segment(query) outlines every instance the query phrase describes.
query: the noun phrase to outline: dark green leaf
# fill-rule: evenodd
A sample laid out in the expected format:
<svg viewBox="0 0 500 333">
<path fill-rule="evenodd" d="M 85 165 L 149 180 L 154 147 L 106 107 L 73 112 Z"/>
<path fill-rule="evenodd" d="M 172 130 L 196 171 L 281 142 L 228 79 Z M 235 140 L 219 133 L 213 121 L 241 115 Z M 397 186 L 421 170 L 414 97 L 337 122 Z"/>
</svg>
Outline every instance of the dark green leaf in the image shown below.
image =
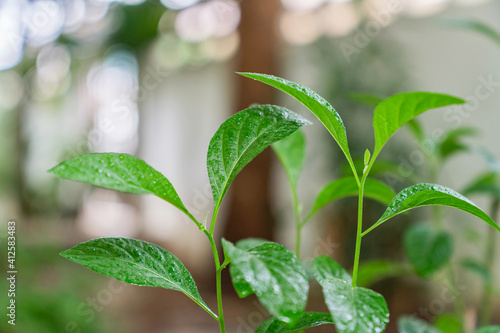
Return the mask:
<svg viewBox="0 0 500 333">
<path fill-rule="evenodd" d="M 273 144 L 272 146 L 285 170 L 289 181 L 292 187 L 295 188 L 301 171 L 302 169 L 305 157 L 305 135 L 299 130 L 287 137 Z"/>
<path fill-rule="evenodd" d="M 226 257 L 231 259 L 231 263 L 229 268 L 234 287 L 240 297 L 246 297 L 254 292 L 261 303 L 270 313 L 281 321 L 292 323 L 301 316 L 305 308 L 308 296 L 309 284 L 306 271 L 299 259 L 290 251 L 280 244 L 270 242 L 259 245 L 247 251 L 237 248 L 231 243 L 223 239 L 222 243 Z"/>
<path fill-rule="evenodd" d="M 476 179 L 464 189 L 463 193 L 466 195 L 479 194 L 485 194 L 490 195 L 500 200 L 500 187 L 498 173 L 489 172 L 482 175 Z"/>
<path fill-rule="evenodd" d="M 438 145 L 438 152 L 443 159 L 447 158 L 454 154 L 462 151 L 466 151 L 470 149 L 465 143 L 461 142 L 461 138 L 468 136 L 472 136 L 477 134 L 477 130 L 473 128 L 465 127 L 461 127 L 445 133 L 444 137 Z"/>
<path fill-rule="evenodd" d="M 62 256 L 68 259 L 103 275 L 128 283 L 142 286 L 159 287 L 180 291 L 185 294 L 213 316 L 217 317 L 202 300 L 192 276 L 182 263 L 172 254 L 156 245 L 138 240 L 123 238 L 99 238 L 78 245 L 61 253 Z"/>
<path fill-rule="evenodd" d="M 322 208 L 326 205 L 336 200 L 347 197 L 353 196 L 357 196 L 359 192 L 357 183 L 354 177 L 346 177 L 334 181 L 328 184 L 320 191 L 306 220 L 308 220 Z M 367 178 L 365 183 L 364 196 L 372 199 L 387 205 L 390 203 L 395 194 L 393 190 L 382 182 L 371 178 Z"/>
<path fill-rule="evenodd" d="M 242 240 L 241 240 L 236 243 L 236 247 L 242 250 L 248 251 L 255 247 L 269 242 L 269 241 L 264 239 L 258 238 L 247 238 Z"/>
<path fill-rule="evenodd" d="M 365 235 L 372 230 L 389 219 L 401 213 L 417 207 L 432 205 L 437 205 L 453 207 L 469 213 L 481 219 L 500 232 L 500 227 L 485 213 L 473 203 L 460 194 L 449 188 L 435 184 L 422 183 L 407 188 L 398 193 L 392 201 L 380 219 L 362 234 Z"/>
<path fill-rule="evenodd" d="M 373 260 L 369 261 L 364 261 L 360 263 L 358 271 L 357 285 L 363 287 L 367 287 L 375 283 L 384 279 L 395 277 L 408 274 L 409 270 L 406 266 L 399 263 L 393 262 L 386 260 Z"/>
<path fill-rule="evenodd" d="M 373 155 L 377 156 L 381 149 L 392 135 L 402 126 L 410 120 L 420 114 L 428 110 L 455 104 L 463 104 L 465 101 L 456 97 L 440 94 L 424 92 L 413 92 L 411 93 L 403 93 L 397 94 L 386 99 L 377 106 L 374 112 L 373 124 L 375 136 L 375 146 Z"/>
<path fill-rule="evenodd" d="M 104 188 L 127 193 L 138 194 L 153 194 L 161 198 L 170 203 L 187 214 L 187 210 L 178 196 L 174 188 L 167 178 L 143 161 L 133 156 L 127 154 L 105 153 L 95 153 L 82 156 L 69 160 L 63 162 L 48 171 L 58 177 L 86 183 Z"/>
<path fill-rule="evenodd" d="M 270 105 L 259 105 L 239 112 L 226 120 L 216 132 L 209 144 L 207 159 L 207 168 L 216 208 L 218 207 L 233 180 L 243 167 L 267 147 L 273 143 L 282 139 L 309 123 L 307 120 L 284 108 Z"/>
<path fill-rule="evenodd" d="M 460 261 L 461 266 L 467 269 L 476 274 L 486 283 L 491 283 L 491 275 L 487 267 L 481 262 L 473 258 L 466 258 Z"/>
<path fill-rule="evenodd" d="M 500 326 L 489 326 L 487 327 L 483 327 L 474 332 L 476 333 L 500 333 Z"/>
<path fill-rule="evenodd" d="M 323 293 L 326 304 L 332 316 L 336 329 L 340 333 L 378 333 L 383 332 L 389 320 L 389 314 L 385 300 L 381 295 L 369 289 L 358 287 L 353 287 L 346 281 L 333 277 L 326 279 L 319 277 L 319 281 L 323 289 Z"/>
<path fill-rule="evenodd" d="M 336 141 L 345 155 L 349 162 L 353 162 L 349 151 L 345 127 L 341 118 L 335 109 L 326 100 L 310 89 L 304 86 L 275 76 L 255 73 L 238 73 L 244 76 L 254 79 L 274 87 L 288 94 L 296 99 L 309 109 L 323 124 Z"/>
<path fill-rule="evenodd" d="M 308 312 L 302 314 L 293 325 L 289 326 L 287 323 L 280 321 L 276 318 L 271 318 L 267 320 L 262 324 L 258 327 L 255 333 L 289 333 L 296 332 L 315 327 L 328 324 L 333 324 L 332 318 L 330 314 L 324 313 Z"/>
<path fill-rule="evenodd" d="M 442 333 L 441 331 L 435 328 L 423 320 L 411 317 L 403 316 L 398 321 L 398 329 L 399 333 Z"/>
<path fill-rule="evenodd" d="M 332 277 L 340 279 L 350 283 L 352 282 L 352 278 L 348 272 L 340 265 L 332 259 L 326 255 L 322 255 L 313 259 L 312 264 L 312 270 L 313 274 L 318 281 L 322 281 L 327 280 Z"/>
<path fill-rule="evenodd" d="M 416 273 L 423 277 L 428 277 L 446 264 L 451 258 L 453 251 L 453 239 L 449 234 L 443 231 L 438 231 L 428 225 L 422 224 L 415 224 L 406 233 L 404 239 L 404 245 L 406 254 Z"/>
</svg>

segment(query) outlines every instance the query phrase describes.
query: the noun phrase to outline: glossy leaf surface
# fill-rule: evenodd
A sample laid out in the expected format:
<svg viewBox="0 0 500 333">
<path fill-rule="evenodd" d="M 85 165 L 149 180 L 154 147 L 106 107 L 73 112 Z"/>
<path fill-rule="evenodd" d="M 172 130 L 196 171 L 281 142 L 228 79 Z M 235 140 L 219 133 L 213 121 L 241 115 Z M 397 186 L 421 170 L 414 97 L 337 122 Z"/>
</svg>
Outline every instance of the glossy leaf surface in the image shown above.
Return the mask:
<svg viewBox="0 0 500 333">
<path fill-rule="evenodd" d="M 172 204 L 183 212 L 187 211 L 175 190 L 170 181 L 159 172 L 140 159 L 127 154 L 107 153 L 96 153 L 85 155 L 72 159 L 63 162 L 48 171 L 59 177 L 85 183 L 104 188 L 131 194 L 153 194 Z"/>
<path fill-rule="evenodd" d="M 309 109 L 323 124 L 336 141 L 349 161 L 353 161 L 349 151 L 345 127 L 340 116 L 330 103 L 310 89 L 304 86 L 275 76 L 255 73 L 238 73 L 246 77 L 254 79 L 274 87 L 288 94 L 296 99 Z"/>
<path fill-rule="evenodd" d="M 453 239 L 449 234 L 443 231 L 438 231 L 430 226 L 423 224 L 418 224 L 411 227 L 406 233 L 404 239 L 404 248 L 409 261 L 417 274 L 423 277 L 428 277 L 446 264 L 450 260 L 453 253 Z"/>
<path fill-rule="evenodd" d="M 354 177 L 346 177 L 334 181 L 326 185 L 320 192 L 317 197 L 309 214 L 307 220 L 315 214 L 326 205 L 336 200 L 347 197 L 353 196 L 357 196 L 359 191 L 357 183 Z M 365 183 L 364 196 L 380 202 L 385 205 L 388 205 L 396 193 L 384 183 L 372 178 L 367 178 Z"/>
<path fill-rule="evenodd" d="M 270 242 L 270 241 L 260 238 L 246 238 L 241 240 L 236 243 L 236 247 L 243 250 L 247 251 L 257 246 Z"/>
<path fill-rule="evenodd" d="M 399 214 L 414 208 L 431 205 L 437 205 L 453 207 L 469 213 L 481 219 L 500 232 L 500 228 L 491 218 L 472 202 L 460 194 L 449 188 L 435 184 L 422 183 L 407 188 L 398 193 L 392 201 L 380 219 L 362 234 L 364 235 L 389 219 Z"/>
<path fill-rule="evenodd" d="M 272 146 L 286 172 L 289 181 L 292 187 L 296 187 L 303 165 L 305 157 L 305 135 L 299 130 L 287 137 L 273 144 Z"/>
<path fill-rule="evenodd" d="M 185 294 L 213 316 L 217 317 L 202 300 L 192 276 L 182 263 L 173 255 L 159 246 L 143 241 L 125 238 L 98 238 L 78 245 L 60 253 L 63 257 L 108 277 L 131 284 L 143 286 L 158 287 L 180 291 Z"/>
<path fill-rule="evenodd" d="M 389 314 L 386 302 L 381 295 L 369 289 L 358 287 L 353 288 L 350 283 L 335 277 L 339 272 L 335 270 L 325 269 L 320 266 L 325 263 L 321 260 L 312 262 L 313 273 L 316 279 L 322 287 L 326 304 L 332 316 L 336 329 L 340 333 L 378 333 L 383 332 L 389 320 Z"/>
<path fill-rule="evenodd" d="M 218 206 L 235 177 L 243 168 L 248 163 L 268 146 L 284 138 L 310 122 L 296 114 L 284 108 L 270 105 L 261 105 L 248 108 L 239 112 L 226 120 L 219 128 L 210 141 L 207 158 L 207 168 L 214 199 L 215 205 Z"/>
<path fill-rule="evenodd" d="M 384 279 L 395 277 L 403 275 L 410 273 L 408 267 L 399 263 L 386 260 L 368 260 L 360 263 L 358 273 L 357 281 L 357 285 L 363 287 L 367 287 L 375 283 Z"/>
<path fill-rule="evenodd" d="M 410 317 L 402 316 L 398 321 L 398 332 L 401 333 L 442 333 L 440 330 L 435 328 L 428 323 L 420 319 Z"/>
<path fill-rule="evenodd" d="M 292 323 L 302 315 L 306 305 L 309 288 L 309 283 L 305 269 L 302 264 L 293 253 L 280 244 L 270 242 L 259 245 L 247 251 L 237 248 L 231 243 L 223 239 L 222 243 L 226 257 L 232 259 L 229 268 L 234 288 L 240 297 L 245 297 L 251 294 L 255 293 L 260 302 L 270 313 L 281 321 Z"/>
<path fill-rule="evenodd" d="M 335 261 L 326 255 L 322 255 L 313 259 L 312 264 L 312 268 L 313 276 L 319 281 L 323 281 L 333 277 L 343 280 L 349 283 L 352 283 L 352 278 L 348 272 L 339 264 Z"/>
<path fill-rule="evenodd" d="M 289 333 L 296 332 L 315 327 L 328 324 L 333 324 L 333 321 L 331 315 L 326 313 L 308 312 L 302 314 L 292 326 L 273 317 L 267 320 L 262 324 L 258 327 L 255 333 Z"/>
<path fill-rule="evenodd" d="M 462 104 L 466 101 L 452 96 L 440 94 L 424 92 L 412 92 L 410 93 L 402 93 L 391 96 L 378 104 L 374 112 L 373 124 L 375 137 L 375 146 L 373 155 L 377 155 L 388 140 L 396 131 L 411 119 L 428 110 L 455 104 Z"/>
</svg>

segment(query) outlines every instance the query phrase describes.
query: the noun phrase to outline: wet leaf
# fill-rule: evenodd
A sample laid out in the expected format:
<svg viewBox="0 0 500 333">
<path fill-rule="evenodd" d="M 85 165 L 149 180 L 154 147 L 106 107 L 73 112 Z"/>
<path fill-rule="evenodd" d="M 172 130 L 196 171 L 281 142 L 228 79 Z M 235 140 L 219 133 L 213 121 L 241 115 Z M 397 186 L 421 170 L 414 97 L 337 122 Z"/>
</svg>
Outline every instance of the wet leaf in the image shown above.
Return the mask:
<svg viewBox="0 0 500 333">
<path fill-rule="evenodd" d="M 236 247 L 242 250 L 248 251 L 257 246 L 270 242 L 270 241 L 264 239 L 258 238 L 246 238 L 241 240 L 236 243 Z"/>
<path fill-rule="evenodd" d="M 378 333 L 383 332 L 389 320 L 389 314 L 387 306 L 383 296 L 369 289 L 358 287 L 353 287 L 346 281 L 333 277 L 326 279 L 320 276 L 318 281 L 322 287 L 326 304 L 332 316 L 336 329 L 340 333 Z"/>
<path fill-rule="evenodd" d="M 255 73 L 238 73 L 246 77 L 254 79 L 274 87 L 282 91 L 295 98 L 305 106 L 320 120 L 336 141 L 348 160 L 348 161 L 353 162 L 349 151 L 345 127 L 341 118 L 335 109 L 326 100 L 310 89 L 304 86 L 275 76 Z"/>
<path fill-rule="evenodd" d="M 354 177 L 346 177 L 334 181 L 328 184 L 320 191 L 306 220 L 308 220 L 327 204 L 339 199 L 352 196 L 357 196 L 359 192 L 357 183 Z M 385 184 L 377 180 L 371 178 L 367 178 L 365 183 L 364 196 L 382 203 L 382 204 L 387 205 L 390 203 L 395 194 L 393 190 Z"/>
<path fill-rule="evenodd" d="M 214 199 L 215 207 L 219 206 L 232 181 L 243 168 L 247 164 L 269 145 L 284 138 L 310 122 L 285 108 L 271 105 L 260 105 L 243 110 L 229 118 L 221 125 L 212 138 L 209 145 L 207 159 L 207 168 Z"/>
<path fill-rule="evenodd" d="M 462 104 L 466 101 L 452 96 L 440 94 L 424 92 L 412 92 L 410 93 L 402 93 L 394 95 L 386 99 L 382 102 L 378 104 L 374 112 L 373 124 L 375 136 L 375 146 L 373 155 L 377 156 L 381 149 L 392 135 L 402 126 L 416 116 L 428 110 L 455 104 Z"/>
<path fill-rule="evenodd" d="M 127 154 L 107 153 L 96 153 L 85 155 L 72 159 L 63 162 L 48 171 L 58 177 L 86 183 L 100 187 L 126 193 L 137 194 L 153 194 L 170 203 L 187 214 L 187 210 L 169 180 L 156 170 L 140 159 Z"/>
<path fill-rule="evenodd" d="M 327 280 L 332 277 L 340 279 L 350 283 L 352 282 L 352 278 L 348 272 L 339 264 L 335 261 L 326 255 L 322 255 L 313 259 L 312 264 L 312 268 L 313 276 L 319 281 Z"/>
<path fill-rule="evenodd" d="M 211 315 L 217 317 L 202 300 L 192 276 L 182 263 L 173 255 L 159 246 L 143 241 L 125 238 L 99 238 L 78 245 L 59 254 L 64 257 L 105 276 L 128 283 L 142 286 L 159 287 L 180 291 L 193 300 Z"/>
<path fill-rule="evenodd" d="M 500 228 L 491 218 L 472 202 L 460 194 L 449 188 L 435 184 L 422 183 L 407 188 L 398 193 L 394 198 L 380 219 L 362 234 L 365 235 L 372 230 L 389 219 L 399 214 L 414 208 L 431 205 L 437 205 L 453 207 L 469 213 L 481 219 L 500 232 Z"/>
<path fill-rule="evenodd" d="M 403 316 L 398 321 L 398 332 L 401 333 L 443 333 L 439 329 L 435 328 L 428 323 L 420 319 L 415 318 L 411 317 Z"/>
<path fill-rule="evenodd" d="M 287 137 L 273 144 L 272 146 L 286 172 L 289 181 L 292 187 L 295 188 L 302 169 L 305 157 L 305 135 L 299 130 Z"/>
<path fill-rule="evenodd" d="M 417 274 L 423 277 L 428 277 L 449 262 L 453 253 L 453 239 L 447 232 L 436 230 L 430 226 L 423 224 L 416 224 L 407 231 L 404 238 L 404 242 L 405 252 L 412 266 Z"/>
<path fill-rule="evenodd" d="M 307 302 L 309 283 L 305 269 L 297 257 L 290 251 L 280 244 L 269 242 L 259 245 L 247 251 L 237 248 L 230 242 L 223 239 L 222 243 L 226 257 L 232 259 L 229 268 L 234 288 L 240 297 L 246 297 L 254 292 L 261 303 L 273 316 L 286 323 L 293 323 L 302 315 Z"/>
<path fill-rule="evenodd" d="M 296 332 L 315 327 L 328 324 L 333 324 L 332 318 L 330 314 L 324 313 L 308 312 L 302 314 L 292 326 L 273 317 L 267 320 L 262 324 L 258 327 L 255 333 L 289 333 Z"/>
</svg>

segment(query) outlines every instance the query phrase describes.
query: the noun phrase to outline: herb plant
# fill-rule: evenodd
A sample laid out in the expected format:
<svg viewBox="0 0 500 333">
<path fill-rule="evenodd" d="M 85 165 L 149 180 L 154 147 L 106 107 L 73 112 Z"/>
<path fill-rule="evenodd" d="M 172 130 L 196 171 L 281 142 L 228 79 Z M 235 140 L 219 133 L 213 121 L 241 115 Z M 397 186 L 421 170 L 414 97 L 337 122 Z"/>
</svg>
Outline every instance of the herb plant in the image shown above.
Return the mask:
<svg viewBox="0 0 500 333">
<path fill-rule="evenodd" d="M 409 120 L 430 109 L 463 103 L 461 99 L 446 95 L 422 92 L 398 94 L 383 101 L 376 107 L 373 122 L 376 145 L 372 151 L 365 150 L 363 172 L 357 172 L 349 150 L 345 128 L 339 115 L 329 103 L 313 91 L 301 85 L 269 75 L 241 73 L 245 76 L 266 83 L 287 93 L 301 102 L 323 123 L 343 152 L 352 170 L 352 177 L 330 184 L 320 194 L 310 213 L 302 220 L 296 198 L 296 182 L 302 161 L 300 133 L 295 135 L 287 141 L 279 143 L 310 122 L 285 108 L 271 105 L 253 106 L 234 115 L 223 123 L 210 141 L 207 157 L 207 166 L 214 202 L 211 223 L 200 222 L 187 210 L 168 179 L 143 161 L 130 155 L 113 153 L 84 155 L 64 162 L 49 171 L 57 176 L 127 193 L 156 195 L 176 207 L 189 217 L 206 236 L 212 248 L 216 272 L 217 312 L 210 309 L 203 300 L 190 273 L 174 255 L 156 245 L 138 240 L 122 238 L 99 238 L 78 245 L 60 254 L 65 257 L 101 274 L 129 283 L 146 286 L 159 287 L 180 291 L 190 298 L 218 322 L 221 332 L 226 332 L 222 302 L 221 271 L 228 266 L 234 288 L 241 298 L 254 294 L 273 317 L 258 326 L 256 332 L 294 332 L 325 324 L 334 324 L 339 333 L 364 333 L 383 332 L 389 320 L 389 312 L 383 296 L 371 290 L 358 286 L 357 282 L 362 239 L 373 230 L 396 215 L 421 206 L 438 205 L 458 208 L 481 219 L 496 229 L 500 229 L 490 217 L 470 201 L 453 190 L 440 185 L 424 183 L 409 187 L 394 196 L 381 218 L 367 228 L 363 228 L 363 200 L 365 196 L 388 202 L 386 193 L 392 193 L 385 185 L 368 177 L 371 169 L 382 148 L 393 134 Z M 286 168 L 294 197 L 297 225 L 296 254 L 279 244 L 257 239 L 247 239 L 234 244 L 222 238 L 223 257 L 218 252 L 214 232 L 221 203 L 231 183 L 242 168 L 267 147 L 273 144 Z M 359 199 L 356 245 L 352 276 L 328 256 L 319 256 L 312 261 L 310 272 L 322 287 L 325 301 L 330 313 L 305 312 L 308 296 L 310 275 L 298 257 L 300 250 L 300 230 L 316 211 L 335 198 L 342 197 L 345 193 L 358 195 Z"/>
</svg>

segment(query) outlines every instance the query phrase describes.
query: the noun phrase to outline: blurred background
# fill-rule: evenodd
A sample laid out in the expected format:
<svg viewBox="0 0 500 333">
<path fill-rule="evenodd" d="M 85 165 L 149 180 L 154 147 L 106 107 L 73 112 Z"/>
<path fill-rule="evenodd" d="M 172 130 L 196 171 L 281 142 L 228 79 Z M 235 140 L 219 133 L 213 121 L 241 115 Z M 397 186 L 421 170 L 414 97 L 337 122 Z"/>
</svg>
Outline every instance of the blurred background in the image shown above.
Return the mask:
<svg viewBox="0 0 500 333">
<path fill-rule="evenodd" d="M 0 322 L 1 332 L 218 332 L 217 322 L 179 292 L 131 286 L 105 278 L 60 257 L 58 252 L 95 237 L 116 236 L 138 238 L 159 244 L 180 258 L 192 273 L 208 305 L 216 307 L 211 251 L 205 236 L 176 209 L 155 197 L 121 194 L 55 178 L 45 171 L 63 160 L 90 152 L 119 152 L 137 155 L 162 173 L 172 182 L 186 206 L 200 221 L 213 207 L 205 160 L 209 140 L 224 119 L 256 102 L 284 105 L 315 122 L 304 130 L 307 138 L 307 158 L 299 184 L 299 198 L 307 210 L 324 184 L 347 173 L 338 147 L 320 123 L 301 105 L 268 86 L 240 77 L 234 72 L 247 71 L 274 74 L 306 85 L 328 99 L 344 119 L 353 156 L 361 157 L 366 148 L 373 148 L 372 107 L 361 102 L 366 93 L 384 97 L 403 91 L 422 90 L 452 94 L 467 99 L 467 106 L 436 110 L 419 117 L 429 142 L 441 142 L 445 132 L 465 126 L 476 129 L 460 139 L 477 150 L 459 150 L 439 167 L 440 172 L 428 172 L 428 161 L 434 154 L 418 143 L 406 129 L 399 131 L 382 154 L 388 166 L 377 175 L 397 191 L 418 179 L 433 180 L 459 191 L 481 174 L 496 168 L 495 159 L 500 157 L 499 135 L 500 75 L 500 45 L 484 28 L 482 33 L 449 18 L 466 17 L 500 31 L 500 2 L 485 0 L 115 0 L 0 0 L 0 203 L 2 275 L 5 271 L 7 220 L 17 221 L 17 327 Z M 269 148 L 239 174 L 225 202 L 216 232 L 232 241 L 251 236 L 274 240 L 293 248 L 293 214 L 286 176 Z M 302 257 L 307 261 L 320 254 L 328 254 L 349 269 L 353 262 L 357 200 L 345 199 L 319 213 L 305 229 Z M 411 276 L 394 276 L 369 285 L 386 297 L 392 317 L 387 332 L 396 332 L 396 319 L 401 315 L 415 315 L 431 322 L 454 307 L 452 303 L 439 299 L 448 277 L 438 275 L 425 281 Z M 402 247 L 404 230 L 412 224 L 428 218 L 431 212 L 421 209 L 378 228 L 363 244 L 363 260 L 386 258 L 398 262 L 406 262 Z M 465 214 L 443 210 L 447 228 L 455 234 L 455 260 L 466 256 L 482 259 L 484 238 L 492 231 Z M 252 332 L 268 315 L 253 297 L 238 300 L 226 275 L 225 307 L 229 332 Z M 482 285 L 471 272 L 458 271 L 469 322 L 474 322 L 481 302 Z M 377 220 L 386 207 L 369 202 L 365 224 Z M 325 310 L 318 286 L 312 286 L 310 309 Z M 479 206 L 489 212 L 491 196 L 470 196 Z M 500 324 L 500 303 L 497 296 L 491 322 Z M 2 301 L 8 284 L 1 278 Z M 310 331 L 330 332 L 331 326 Z M 488 151 L 486 160 L 475 151 Z M 496 286 L 500 285 L 500 274 L 496 274 Z"/>
</svg>

